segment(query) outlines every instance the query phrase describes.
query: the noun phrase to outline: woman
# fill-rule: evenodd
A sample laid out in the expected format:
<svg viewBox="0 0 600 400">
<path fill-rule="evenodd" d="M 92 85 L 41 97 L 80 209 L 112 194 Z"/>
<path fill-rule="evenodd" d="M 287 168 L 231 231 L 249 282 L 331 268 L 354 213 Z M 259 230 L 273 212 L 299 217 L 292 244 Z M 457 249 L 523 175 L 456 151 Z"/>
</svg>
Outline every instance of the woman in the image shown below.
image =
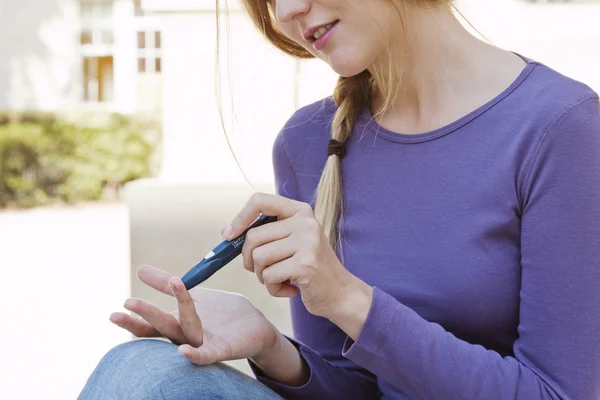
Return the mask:
<svg viewBox="0 0 600 400">
<path fill-rule="evenodd" d="M 137 274 L 146 284 L 179 300 L 175 317 L 142 300 L 128 299 L 125 307 L 142 318 L 115 313 L 110 320 L 141 338 L 164 336 L 173 343 L 149 339 L 124 344 L 108 352 L 89 380 L 80 398 L 173 399 L 219 398 L 246 399 L 554 399 L 600 399 L 600 242 L 600 109 L 598 96 L 592 89 L 536 62 L 485 43 L 470 35 L 453 15 L 449 1 L 372 0 L 358 3 L 342 0 L 244 0 L 254 22 L 272 43 L 293 56 L 321 58 L 341 76 L 333 96 L 297 111 L 276 138 L 273 155 L 278 196 L 257 193 L 223 233 L 225 239 L 237 237 L 260 213 L 278 216 L 280 221 L 251 230 L 243 250 L 243 263 L 275 297 L 290 297 L 295 338 L 286 338 L 245 299 L 236 295 L 196 288 L 187 293 L 180 280 L 154 268 L 142 267 Z M 257 381 L 225 367 L 219 361 L 248 358 Z"/>
</svg>

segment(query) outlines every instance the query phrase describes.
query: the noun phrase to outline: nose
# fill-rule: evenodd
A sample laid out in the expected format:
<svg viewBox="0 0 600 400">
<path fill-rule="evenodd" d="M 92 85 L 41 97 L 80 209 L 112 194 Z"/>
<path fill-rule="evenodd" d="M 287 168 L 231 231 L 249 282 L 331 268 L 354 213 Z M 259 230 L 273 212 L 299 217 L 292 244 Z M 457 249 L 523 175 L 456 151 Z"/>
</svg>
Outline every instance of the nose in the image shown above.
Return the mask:
<svg viewBox="0 0 600 400">
<path fill-rule="evenodd" d="M 312 5 L 312 0 L 276 0 L 276 19 L 281 23 L 286 23 L 290 22 L 299 16 L 307 14 L 310 10 Z"/>
</svg>

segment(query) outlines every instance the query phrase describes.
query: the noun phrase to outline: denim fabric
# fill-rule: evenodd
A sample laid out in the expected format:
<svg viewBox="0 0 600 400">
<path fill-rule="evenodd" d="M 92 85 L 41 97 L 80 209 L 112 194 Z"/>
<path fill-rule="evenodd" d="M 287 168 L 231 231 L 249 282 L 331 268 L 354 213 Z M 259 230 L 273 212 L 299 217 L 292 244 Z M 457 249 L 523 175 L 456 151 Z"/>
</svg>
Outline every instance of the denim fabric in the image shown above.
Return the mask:
<svg viewBox="0 0 600 400">
<path fill-rule="evenodd" d="M 277 400 L 281 400 L 281 397 L 256 380 L 234 369 L 223 364 L 204 366 L 195 365 L 177 353 L 177 346 L 163 340 L 143 339 L 122 344 L 109 351 L 102 359 L 88 380 L 78 399 L 83 400 L 177 400 L 218 399 Z"/>
</svg>

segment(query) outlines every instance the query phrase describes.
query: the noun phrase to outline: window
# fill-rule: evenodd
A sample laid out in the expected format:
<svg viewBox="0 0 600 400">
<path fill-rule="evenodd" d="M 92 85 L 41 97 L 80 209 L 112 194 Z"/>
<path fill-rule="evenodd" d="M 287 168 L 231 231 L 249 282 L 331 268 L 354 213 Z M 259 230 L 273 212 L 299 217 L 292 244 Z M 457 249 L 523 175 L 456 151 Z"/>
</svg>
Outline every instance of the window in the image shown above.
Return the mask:
<svg viewBox="0 0 600 400">
<path fill-rule="evenodd" d="M 103 30 L 101 34 L 101 43 L 105 44 L 109 45 L 108 44 L 112 45 L 114 42 L 113 30 Z"/>
<path fill-rule="evenodd" d="M 134 0 L 135 14 L 137 16 L 143 16 L 144 14 L 144 13 L 141 6 L 141 0 Z"/>
<path fill-rule="evenodd" d="M 83 100 L 89 102 L 113 102 L 114 77 L 114 53 L 113 46 L 114 42 L 113 25 L 113 0 L 80 0 L 81 30 L 80 34 L 83 74 Z"/>
<path fill-rule="evenodd" d="M 161 41 L 161 31 L 146 31 L 137 33 L 138 55 L 138 73 L 160 74 L 162 72 L 161 49 L 162 44 Z"/>
<path fill-rule="evenodd" d="M 112 45 L 114 40 L 113 37 L 113 2 L 105 0 L 81 0 L 80 5 L 81 23 L 82 27 L 80 44 L 84 45 L 91 44 L 103 44 Z"/>
<path fill-rule="evenodd" d="M 83 61 L 84 77 L 84 100 L 90 102 L 108 102 L 113 101 L 113 56 L 105 56 L 103 57 L 84 57 Z"/>
<path fill-rule="evenodd" d="M 93 35 L 91 31 L 84 30 L 83 32 L 82 30 L 80 37 L 80 41 L 81 45 L 92 44 L 93 40 L 92 39 Z"/>
<path fill-rule="evenodd" d="M 145 32 L 138 32 L 138 49 L 145 49 L 146 47 Z"/>
<path fill-rule="evenodd" d="M 148 24 L 140 24 L 137 33 L 137 61 L 138 77 L 137 81 L 138 87 L 138 108 L 144 110 L 159 110 L 162 106 L 162 41 L 161 32 Z"/>
<path fill-rule="evenodd" d="M 155 32 L 155 48 L 157 49 L 161 49 L 161 33 L 159 32 Z"/>
</svg>

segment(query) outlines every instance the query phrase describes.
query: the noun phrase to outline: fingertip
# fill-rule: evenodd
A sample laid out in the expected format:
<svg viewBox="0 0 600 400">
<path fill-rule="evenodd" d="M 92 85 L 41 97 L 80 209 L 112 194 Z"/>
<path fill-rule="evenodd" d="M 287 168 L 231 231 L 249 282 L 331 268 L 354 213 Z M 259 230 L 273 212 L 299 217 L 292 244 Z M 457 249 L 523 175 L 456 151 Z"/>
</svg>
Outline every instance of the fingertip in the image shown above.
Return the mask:
<svg viewBox="0 0 600 400">
<path fill-rule="evenodd" d="M 188 357 L 191 348 L 189 345 L 185 344 L 184 345 L 180 345 L 178 348 L 178 353 L 183 356 Z"/>
<path fill-rule="evenodd" d="M 221 232 L 222 238 L 224 240 L 231 240 L 231 236 L 233 232 L 233 226 L 231 225 L 226 226 L 228 227 L 223 228 Z"/>
<path fill-rule="evenodd" d="M 275 297 L 290 298 L 297 297 L 299 293 L 299 289 L 295 286 L 292 285 L 288 283 L 284 283 L 286 284 L 282 284 L 280 289 L 276 295 Z"/>
<path fill-rule="evenodd" d="M 124 303 L 124 308 L 130 311 L 135 312 L 135 310 L 140 308 L 141 306 L 141 300 L 132 298 L 128 298 Z"/>
<path fill-rule="evenodd" d="M 144 265 L 140 265 L 137 269 L 136 274 L 140 279 L 142 275 L 149 273 L 152 268 L 151 266 L 143 264 Z"/>
<path fill-rule="evenodd" d="M 112 313 L 109 318 L 110 321 L 115 324 L 119 325 L 122 321 L 122 317 L 120 313 Z"/>
<path fill-rule="evenodd" d="M 183 283 L 180 279 L 176 277 L 172 277 L 169 281 L 169 285 L 174 292 L 180 292 L 182 289 Z"/>
</svg>

